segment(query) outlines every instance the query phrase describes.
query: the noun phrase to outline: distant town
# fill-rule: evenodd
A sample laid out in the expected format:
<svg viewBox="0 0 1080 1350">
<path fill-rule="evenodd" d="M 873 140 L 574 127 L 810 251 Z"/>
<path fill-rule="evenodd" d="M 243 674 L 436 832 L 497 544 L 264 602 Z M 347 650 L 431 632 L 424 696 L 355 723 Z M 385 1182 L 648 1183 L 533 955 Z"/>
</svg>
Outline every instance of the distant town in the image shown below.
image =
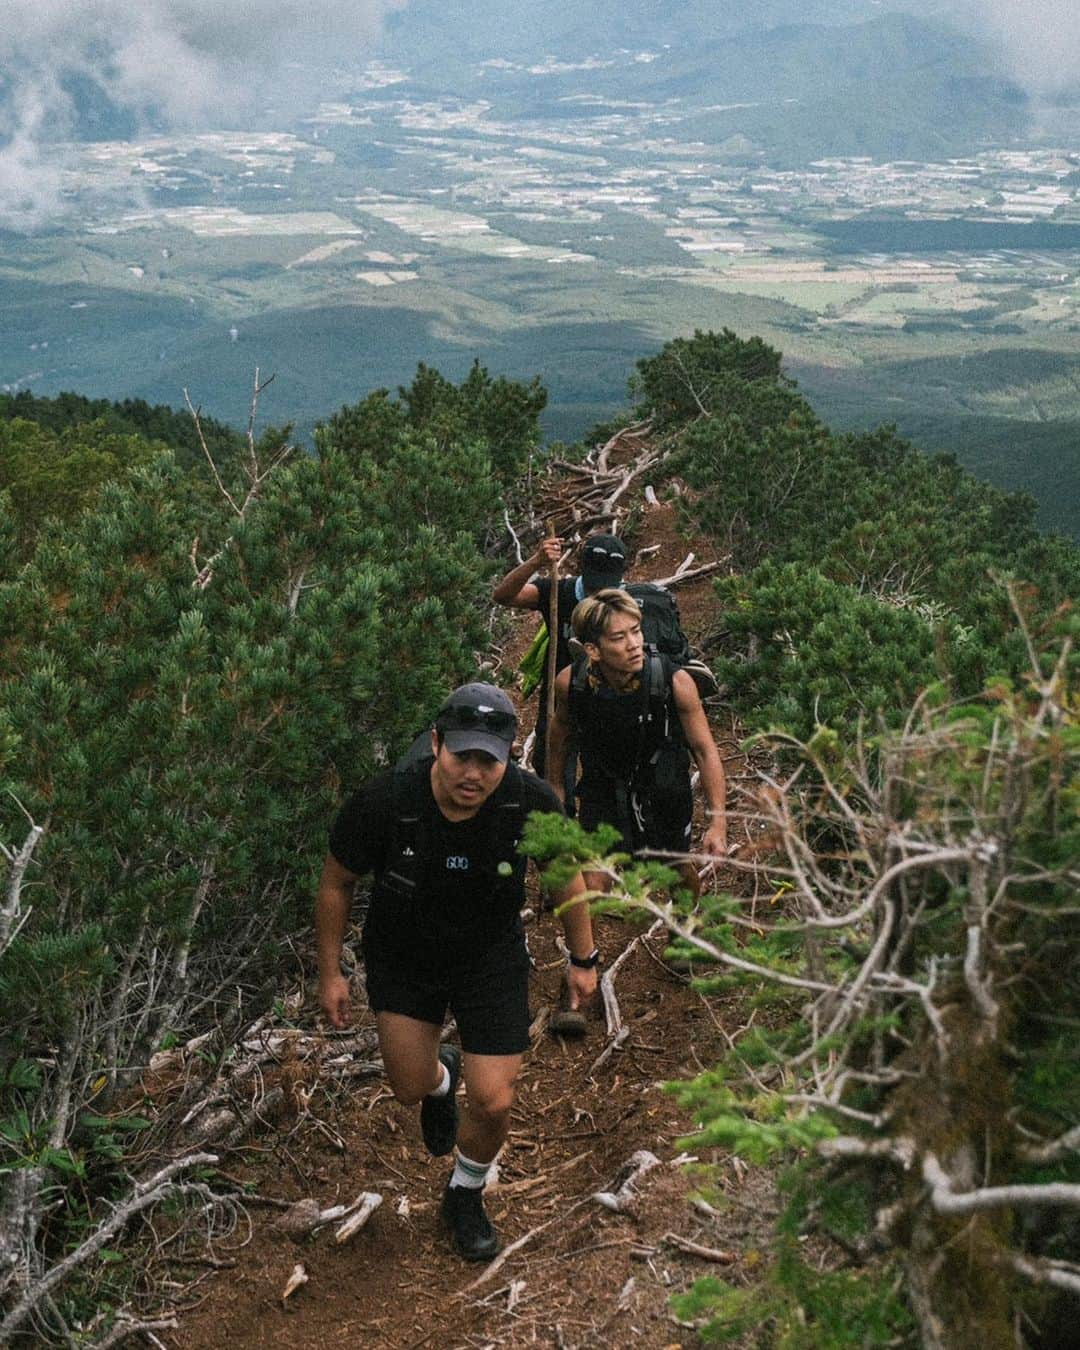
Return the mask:
<svg viewBox="0 0 1080 1350">
<path fill-rule="evenodd" d="M 839 427 L 893 422 L 924 445 L 953 449 L 1006 485 L 1049 482 L 1077 468 L 1073 427 L 1080 422 L 1080 143 L 986 143 L 965 155 L 925 161 L 847 156 L 800 160 L 715 129 L 746 114 L 790 130 L 799 102 L 732 105 L 645 95 L 657 53 L 627 51 L 574 62 L 488 63 L 444 93 L 388 64 L 373 63 L 306 116 L 258 130 L 182 133 L 69 145 L 64 190 L 72 212 L 54 228 L 5 248 L 0 264 L 6 323 L 0 334 L 0 390 L 75 390 L 178 404 L 185 388 L 197 388 L 207 410 L 229 420 L 255 366 L 281 373 L 274 390 L 301 436 L 350 398 L 408 381 L 420 359 L 459 377 L 475 358 L 511 375 L 545 380 L 547 433 L 571 441 L 621 406 L 635 359 L 669 336 L 723 326 L 773 343 L 819 412 Z M 1038 468 L 1015 453 L 1017 424 L 1028 426 L 1026 445 Z M 1063 522 L 1047 485 L 1045 519 Z"/>
<path fill-rule="evenodd" d="M 446 96 L 422 101 L 394 92 L 407 84 L 408 74 L 373 62 L 353 99 L 328 103 L 290 131 L 201 134 L 82 146 L 67 181 L 68 192 L 90 210 L 92 234 L 119 233 L 165 225 L 208 237 L 327 236 L 333 244 L 306 250 L 283 266 L 311 266 L 356 247 L 356 279 L 370 287 L 404 286 L 421 280 L 420 260 L 437 267 L 439 250 L 581 268 L 610 262 L 603 225 L 615 215 L 634 219 L 679 251 L 618 261 L 621 273 L 663 276 L 714 288 L 789 299 L 828 324 L 899 325 L 911 308 L 948 308 L 959 314 L 984 307 L 986 284 L 1008 282 L 1037 288 L 1025 320 L 1055 326 L 1074 323 L 1080 301 L 1080 249 L 1008 248 L 918 250 L 840 249 L 814 234 L 814 226 L 875 212 L 914 221 L 1080 225 L 1080 153 L 1060 148 L 994 149 L 940 163 L 874 162 L 866 158 L 822 159 L 800 169 L 772 169 L 740 145 L 709 146 L 679 135 L 683 115 L 677 102 L 612 101 L 585 93 L 567 97 L 574 116 L 506 120 L 489 101 Z M 361 250 L 374 217 L 415 240 L 414 251 Z M 341 165 L 340 147 L 359 144 L 382 157 L 356 174 Z M 920 301 L 881 300 L 881 287 L 917 287 Z M 557 241 L 536 242 L 537 225 L 556 226 Z M 144 201 L 139 210 L 117 204 L 134 193 Z M 655 55 L 643 51 L 628 60 L 647 64 Z M 566 69 L 553 64 L 533 70 L 538 75 Z"/>
</svg>

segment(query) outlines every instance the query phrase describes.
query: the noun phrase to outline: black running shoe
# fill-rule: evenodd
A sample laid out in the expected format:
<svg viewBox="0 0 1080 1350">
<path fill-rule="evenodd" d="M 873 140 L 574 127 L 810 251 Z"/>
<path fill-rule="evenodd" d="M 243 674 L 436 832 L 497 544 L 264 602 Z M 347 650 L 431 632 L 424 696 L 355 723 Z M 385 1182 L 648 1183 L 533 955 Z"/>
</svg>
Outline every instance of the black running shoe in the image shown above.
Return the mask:
<svg viewBox="0 0 1080 1350">
<path fill-rule="evenodd" d="M 454 1249 L 466 1260 L 479 1262 L 491 1260 L 499 1252 L 499 1241 L 495 1230 L 484 1210 L 482 1188 L 452 1187 L 448 1185 L 444 1193 L 441 1208 L 442 1219 L 449 1228 Z"/>
<path fill-rule="evenodd" d="M 447 1093 L 441 1097 L 426 1096 L 421 1103 L 420 1121 L 423 1140 L 429 1152 L 435 1156 L 444 1156 L 453 1150 L 457 1135 L 458 1111 L 456 1100 L 456 1089 L 460 1075 L 461 1053 L 455 1045 L 445 1044 L 439 1048 L 438 1057 L 450 1074 L 450 1084 Z"/>
</svg>

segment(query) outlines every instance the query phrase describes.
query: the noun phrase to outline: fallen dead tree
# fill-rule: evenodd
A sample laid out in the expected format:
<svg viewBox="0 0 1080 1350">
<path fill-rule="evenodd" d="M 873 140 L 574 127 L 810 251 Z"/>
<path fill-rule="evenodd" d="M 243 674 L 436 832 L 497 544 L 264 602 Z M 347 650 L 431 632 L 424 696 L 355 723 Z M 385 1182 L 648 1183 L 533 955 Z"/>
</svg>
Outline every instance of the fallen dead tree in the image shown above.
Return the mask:
<svg viewBox="0 0 1080 1350">
<path fill-rule="evenodd" d="M 325 1072 L 339 1078 L 376 1077 L 383 1072 L 374 1031 L 339 1036 L 274 1025 L 271 1014 L 266 1014 L 240 1034 L 237 1044 L 238 1053 L 224 1062 L 212 1082 L 202 1084 L 202 1091 L 179 1121 L 179 1128 L 188 1139 L 202 1146 L 232 1147 L 252 1131 L 272 1124 L 287 1112 L 291 1125 L 310 1114 L 311 1087 Z M 171 1070 L 182 1073 L 184 1063 L 203 1046 L 205 1036 L 192 1040 L 180 1051 L 169 1051 L 151 1060 L 151 1071 Z M 275 1070 L 280 1081 L 268 1083 L 268 1074 Z"/>
<path fill-rule="evenodd" d="M 666 453 L 650 443 L 651 422 L 642 422 L 622 428 L 603 445 L 596 447 L 579 463 L 553 458 L 550 465 L 559 475 L 557 483 L 551 484 L 545 496 L 541 518 L 549 522 L 564 537 L 583 537 L 588 532 L 604 528 L 615 529 L 625 509 L 624 503 L 631 487 L 640 482 L 649 471 L 662 463 Z"/>
</svg>

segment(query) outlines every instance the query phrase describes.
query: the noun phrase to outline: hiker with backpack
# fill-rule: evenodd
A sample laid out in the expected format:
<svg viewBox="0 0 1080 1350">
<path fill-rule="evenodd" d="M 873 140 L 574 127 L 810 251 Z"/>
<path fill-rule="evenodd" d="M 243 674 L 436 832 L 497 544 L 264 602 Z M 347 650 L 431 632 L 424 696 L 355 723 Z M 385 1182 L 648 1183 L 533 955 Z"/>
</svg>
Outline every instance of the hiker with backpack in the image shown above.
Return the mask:
<svg viewBox="0 0 1080 1350">
<path fill-rule="evenodd" d="M 409 754 L 398 766 L 373 776 L 344 804 L 332 827 L 315 909 L 320 1006 L 335 1029 L 349 1024 L 349 984 L 341 969 L 342 946 L 355 883 L 366 873 L 374 873 L 374 887 L 362 936 L 366 983 L 387 1078 L 397 1100 L 420 1105 L 421 1136 L 432 1155 L 458 1154 L 440 1206 L 455 1249 L 468 1260 L 488 1260 L 498 1252 L 498 1238 L 484 1210 L 482 1188 L 508 1131 L 514 1088 L 529 1041 L 528 978 L 530 963 L 521 919 L 526 861 L 516 850 L 529 812 L 562 810 L 549 785 L 509 761 L 517 729 L 516 711 L 505 693 L 492 685 L 472 682 L 454 690 L 438 712 L 430 737 L 430 754 Z M 562 919 L 569 956 L 567 976 L 572 1003 L 585 1004 L 596 994 L 598 961 L 588 907 L 580 903 L 564 910 Z M 441 1038 L 447 1008 L 456 1020 L 462 1050 Z M 559 896 L 560 904 L 585 891 L 580 875 Z M 463 1076 L 468 1100 L 459 1115 L 455 1093 Z"/>
<path fill-rule="evenodd" d="M 644 640 L 641 607 L 628 592 L 610 587 L 582 600 L 572 612 L 572 628 L 584 652 L 557 677 L 548 779 L 561 796 L 567 743 L 574 738 L 583 771 L 577 787 L 579 821 L 589 831 L 603 821 L 619 829 L 627 852 L 650 849 L 679 854 L 689 853 L 693 805 L 690 775 L 690 756 L 697 762 L 708 821 L 699 851 L 720 858 L 726 854 L 725 774 L 695 682 L 689 674 Z M 695 898 L 700 888 L 694 865 L 681 864 L 684 882 Z M 599 890 L 601 878 L 590 879 Z"/>
<path fill-rule="evenodd" d="M 581 575 L 559 579 L 556 595 L 557 633 L 556 674 L 571 664 L 572 611 L 580 601 L 606 587 L 620 587 L 633 594 L 642 608 L 646 639 L 678 665 L 685 665 L 690 659 L 689 645 L 681 627 L 674 597 L 664 588 L 649 582 L 623 583 L 628 550 L 622 540 L 611 534 L 596 534 L 587 538 L 581 546 Z M 550 577 L 535 574 L 556 565 L 561 556 L 564 541 L 554 535 L 542 540 L 533 556 L 505 575 L 495 586 L 491 597 L 498 605 L 541 612 L 550 634 L 552 585 Z M 544 777 L 546 766 L 548 672 L 542 651 L 538 655 L 539 708 L 532 762 L 537 773 Z M 571 752 L 566 758 L 564 789 L 568 812 L 573 813 L 574 758 Z"/>
</svg>

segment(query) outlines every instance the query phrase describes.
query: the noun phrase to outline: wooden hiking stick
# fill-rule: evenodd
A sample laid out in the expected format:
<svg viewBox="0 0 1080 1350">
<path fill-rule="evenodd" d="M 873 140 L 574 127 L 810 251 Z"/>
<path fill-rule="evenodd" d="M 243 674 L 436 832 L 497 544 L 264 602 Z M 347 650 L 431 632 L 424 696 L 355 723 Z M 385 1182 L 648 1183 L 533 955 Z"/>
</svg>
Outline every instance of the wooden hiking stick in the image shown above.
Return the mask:
<svg viewBox="0 0 1080 1350">
<path fill-rule="evenodd" d="M 550 773 L 550 751 L 555 702 L 555 682 L 557 671 L 559 608 L 558 602 L 559 562 L 557 557 L 551 561 L 549 571 L 551 588 L 549 601 L 545 737 L 544 754 L 545 773 Z M 545 523 L 548 537 L 554 537 L 554 521 L 550 520 Z"/>
</svg>

